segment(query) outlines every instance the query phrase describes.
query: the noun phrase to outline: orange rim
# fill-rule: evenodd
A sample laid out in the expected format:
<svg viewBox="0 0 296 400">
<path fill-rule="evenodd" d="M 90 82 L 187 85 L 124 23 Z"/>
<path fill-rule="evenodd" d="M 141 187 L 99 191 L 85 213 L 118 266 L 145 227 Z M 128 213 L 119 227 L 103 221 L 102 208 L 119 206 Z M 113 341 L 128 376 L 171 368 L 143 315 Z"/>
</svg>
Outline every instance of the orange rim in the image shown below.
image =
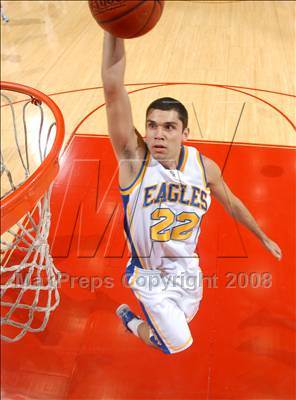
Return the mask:
<svg viewBox="0 0 296 400">
<path fill-rule="evenodd" d="M 6 90 L 13 91 L 25 94 L 46 104 L 51 110 L 56 121 L 56 133 L 53 145 L 50 151 L 44 160 L 33 174 L 21 186 L 1 200 L 1 204 L 0 208 L 1 214 L 1 234 L 5 232 L 26 214 L 26 212 L 32 209 L 36 203 L 46 191 L 58 173 L 59 169 L 59 163 L 58 158 L 63 142 L 65 129 L 63 116 L 59 108 L 56 103 L 43 93 L 37 90 L 27 86 L 15 83 L 1 81 L 0 86 L 1 90 Z"/>
</svg>

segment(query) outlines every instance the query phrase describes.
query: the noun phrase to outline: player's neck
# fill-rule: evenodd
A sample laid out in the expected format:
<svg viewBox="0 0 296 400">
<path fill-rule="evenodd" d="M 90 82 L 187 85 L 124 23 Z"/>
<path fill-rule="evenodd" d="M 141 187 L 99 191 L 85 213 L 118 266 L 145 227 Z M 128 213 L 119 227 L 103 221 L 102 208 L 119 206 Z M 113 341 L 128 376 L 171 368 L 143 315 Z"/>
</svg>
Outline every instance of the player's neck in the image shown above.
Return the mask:
<svg viewBox="0 0 296 400">
<path fill-rule="evenodd" d="M 162 165 L 164 168 L 169 169 L 177 169 L 181 155 L 181 148 L 179 152 L 174 159 L 168 160 L 163 160 L 159 161 Z"/>
<path fill-rule="evenodd" d="M 163 161 L 159 161 L 162 166 L 167 169 L 177 169 L 178 161 L 176 160 L 161 160 Z"/>
</svg>

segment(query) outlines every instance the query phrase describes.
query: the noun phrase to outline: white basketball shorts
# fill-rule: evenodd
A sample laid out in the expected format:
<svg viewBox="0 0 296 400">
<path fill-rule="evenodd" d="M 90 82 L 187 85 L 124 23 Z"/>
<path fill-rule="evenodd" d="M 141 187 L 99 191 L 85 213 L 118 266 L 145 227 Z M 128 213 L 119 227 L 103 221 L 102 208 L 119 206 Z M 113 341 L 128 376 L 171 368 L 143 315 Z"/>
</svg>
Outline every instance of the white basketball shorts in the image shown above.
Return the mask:
<svg viewBox="0 0 296 400">
<path fill-rule="evenodd" d="M 174 268 L 173 272 L 165 273 L 158 270 L 144 269 L 130 263 L 127 268 L 126 273 L 128 283 L 141 305 L 144 313 L 153 333 L 150 339 L 156 345 L 166 354 L 176 353 L 184 350 L 190 346 L 193 341 L 188 324 L 192 319 L 198 310 L 200 302 L 202 298 L 202 275 L 201 270 L 196 261 L 185 268 Z"/>
</svg>

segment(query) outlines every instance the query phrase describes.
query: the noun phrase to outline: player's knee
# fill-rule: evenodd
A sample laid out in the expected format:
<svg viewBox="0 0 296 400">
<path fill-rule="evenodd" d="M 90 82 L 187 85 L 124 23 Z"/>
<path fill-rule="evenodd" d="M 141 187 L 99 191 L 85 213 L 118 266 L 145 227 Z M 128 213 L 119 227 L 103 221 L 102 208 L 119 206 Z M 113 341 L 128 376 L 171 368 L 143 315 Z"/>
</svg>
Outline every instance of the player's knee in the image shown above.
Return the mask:
<svg viewBox="0 0 296 400">
<path fill-rule="evenodd" d="M 173 348 L 162 348 L 160 349 L 163 353 L 168 355 L 172 355 L 185 351 L 192 345 L 193 341 L 192 339 L 191 342 L 187 345 L 184 347 L 175 349 Z"/>
<path fill-rule="evenodd" d="M 158 337 L 152 334 L 150 337 L 150 341 L 153 347 L 157 348 L 165 354 L 171 354 L 170 350 L 168 348 L 164 343 L 160 341 Z"/>
<path fill-rule="evenodd" d="M 151 329 L 150 340 L 150 341 L 154 347 L 156 347 L 160 350 L 165 354 L 173 354 L 178 353 L 185 350 L 191 346 L 193 342 L 192 336 L 190 335 L 186 337 L 182 335 L 181 336 L 177 338 L 177 343 L 180 343 L 180 345 L 178 344 L 173 345 L 172 342 L 176 342 L 176 337 L 170 340 L 168 337 L 166 341 L 158 335 L 155 331 Z"/>
</svg>

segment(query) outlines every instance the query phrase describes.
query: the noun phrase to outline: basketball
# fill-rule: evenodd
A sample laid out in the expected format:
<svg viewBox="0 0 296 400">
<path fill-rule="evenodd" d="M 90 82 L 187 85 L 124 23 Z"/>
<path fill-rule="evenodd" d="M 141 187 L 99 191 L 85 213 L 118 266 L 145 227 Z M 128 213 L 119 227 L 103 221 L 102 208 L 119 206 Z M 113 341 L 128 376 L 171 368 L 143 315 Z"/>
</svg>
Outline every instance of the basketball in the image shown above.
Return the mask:
<svg viewBox="0 0 296 400">
<path fill-rule="evenodd" d="M 114 36 L 122 38 L 133 38 L 138 37 L 147 33 L 156 25 L 160 18 L 164 7 L 164 0 L 89 0 L 88 2 L 92 15 L 100 26 L 105 30 L 109 32 Z"/>
</svg>

